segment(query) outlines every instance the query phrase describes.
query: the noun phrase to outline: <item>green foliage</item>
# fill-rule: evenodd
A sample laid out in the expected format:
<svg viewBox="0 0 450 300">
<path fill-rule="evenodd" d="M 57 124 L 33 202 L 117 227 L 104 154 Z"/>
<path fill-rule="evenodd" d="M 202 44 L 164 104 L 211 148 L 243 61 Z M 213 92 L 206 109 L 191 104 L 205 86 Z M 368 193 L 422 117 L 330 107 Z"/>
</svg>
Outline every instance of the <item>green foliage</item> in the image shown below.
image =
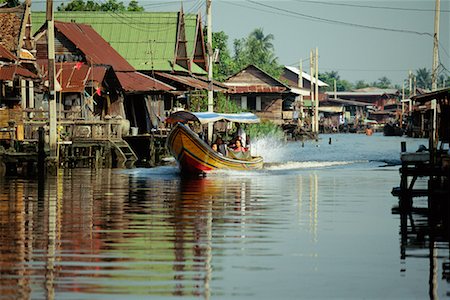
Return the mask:
<svg viewBox="0 0 450 300">
<path fill-rule="evenodd" d="M 337 91 L 347 91 L 353 89 L 353 86 L 349 81 L 340 79 L 340 76 L 337 71 L 331 71 L 329 72 L 321 73 L 320 72 L 318 76 L 320 80 L 328 84 L 328 87 L 325 89 L 328 91 L 333 91 L 334 89 L 334 80 L 336 80 L 336 87 Z"/>
<path fill-rule="evenodd" d="M 214 112 L 223 113 L 238 113 L 242 111 L 239 106 L 233 101 L 229 101 L 226 96 L 222 93 L 215 93 L 214 104 Z M 194 94 L 194 93 L 189 96 L 189 101 L 190 105 L 189 110 L 198 112 L 207 111 L 208 109 L 208 98 L 207 91 L 199 91 Z"/>
<path fill-rule="evenodd" d="M 247 135 L 253 140 L 257 139 L 261 137 L 269 136 L 277 138 L 281 138 L 280 139 L 284 137 L 284 133 L 281 127 L 272 122 L 267 120 L 263 120 L 261 123 L 253 124 L 248 124 L 244 126 Z"/>
<path fill-rule="evenodd" d="M 140 6 L 138 2 L 135 0 L 133 0 L 129 2 L 127 9 L 127 11 L 133 11 L 140 12 L 144 11 L 144 7 Z"/>
<path fill-rule="evenodd" d="M 282 71 L 282 66 L 278 63 L 278 59 L 275 55 L 275 50 L 272 42 L 274 38 L 273 34 L 265 35 L 262 28 L 258 28 L 253 30 L 246 39 L 236 40 L 234 42 L 234 52 L 235 56 L 234 58 L 236 65 L 235 73 L 251 64 L 255 65 L 274 77 L 278 78 Z"/>
<path fill-rule="evenodd" d="M 242 112 L 242 109 L 237 105 L 235 101 L 232 101 L 228 100 L 226 96 L 222 93 L 217 93 L 214 103 L 214 110 L 215 112 L 224 113 L 238 113 Z"/>
<path fill-rule="evenodd" d="M 431 89 L 431 71 L 426 68 L 420 68 L 416 70 L 416 83 L 418 88 Z"/>
<path fill-rule="evenodd" d="M 251 32 L 247 38 L 235 39 L 233 45 L 234 50 L 233 55 L 231 55 L 227 45 L 228 45 L 228 37 L 223 31 L 219 32 L 213 33 L 213 38 L 212 45 L 213 49 L 219 49 L 219 56 L 220 60 L 218 64 L 214 67 L 213 76 L 216 80 L 222 81 L 251 64 L 260 68 L 272 76 L 278 78 L 282 71 L 282 66 L 278 63 L 278 59 L 275 55 L 275 50 L 273 44 L 274 37 L 273 34 L 264 35 L 263 29 L 259 28 Z"/>
<path fill-rule="evenodd" d="M 371 86 L 363 80 L 359 80 L 355 83 L 354 88 L 356 89 L 360 89 L 365 88 Z"/>
<path fill-rule="evenodd" d="M 15 7 L 19 5 L 20 5 L 21 2 L 18 0 L 0 0 L 0 4 L 5 2 L 7 3 L 7 7 L 11 7 L 9 8 Z"/>
<path fill-rule="evenodd" d="M 385 76 L 383 76 L 376 81 L 372 83 L 372 86 L 377 87 L 383 89 L 390 88 L 392 85 L 390 79 L 389 79 Z"/>
<path fill-rule="evenodd" d="M 122 12 L 127 10 L 130 11 L 144 11 L 143 7 L 139 5 L 137 1 L 133 0 L 129 3 L 127 9 L 122 2 L 117 2 L 117 0 L 107 0 L 106 2 L 100 3 L 90 0 L 85 1 L 83 0 L 73 0 L 66 4 L 62 3 L 57 9 L 59 11 L 103 11 Z"/>
<path fill-rule="evenodd" d="M 235 68 L 234 65 L 234 61 L 231 56 L 228 47 L 228 37 L 225 32 L 222 31 L 213 33 L 212 48 L 219 50 L 219 62 L 214 66 L 213 71 L 213 78 L 219 81 L 223 81 L 231 75 L 233 74 Z"/>
</svg>

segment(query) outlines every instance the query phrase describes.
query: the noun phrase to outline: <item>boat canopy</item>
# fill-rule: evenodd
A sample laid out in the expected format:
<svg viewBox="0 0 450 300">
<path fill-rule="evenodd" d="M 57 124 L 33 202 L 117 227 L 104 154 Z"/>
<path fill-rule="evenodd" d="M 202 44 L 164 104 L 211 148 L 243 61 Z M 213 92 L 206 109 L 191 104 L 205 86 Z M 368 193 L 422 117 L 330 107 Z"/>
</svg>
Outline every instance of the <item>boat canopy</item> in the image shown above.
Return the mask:
<svg viewBox="0 0 450 300">
<path fill-rule="evenodd" d="M 233 113 L 226 113 L 204 112 L 195 112 L 183 111 L 179 111 L 171 114 L 165 122 L 172 123 L 178 123 L 176 122 L 185 123 L 191 121 L 197 121 L 203 124 L 225 120 L 230 122 L 243 123 L 259 123 L 260 119 L 254 114 L 249 112 L 239 113 L 231 114 Z"/>
</svg>

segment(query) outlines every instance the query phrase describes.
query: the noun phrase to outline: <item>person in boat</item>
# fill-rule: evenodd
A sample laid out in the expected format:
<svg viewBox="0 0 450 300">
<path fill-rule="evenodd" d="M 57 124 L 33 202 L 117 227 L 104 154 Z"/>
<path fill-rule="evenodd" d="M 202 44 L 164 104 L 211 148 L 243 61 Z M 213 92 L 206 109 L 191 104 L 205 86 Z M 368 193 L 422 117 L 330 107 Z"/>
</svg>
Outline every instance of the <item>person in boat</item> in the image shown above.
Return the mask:
<svg viewBox="0 0 450 300">
<path fill-rule="evenodd" d="M 238 152 L 245 152 L 248 150 L 245 147 L 244 148 L 240 139 L 237 139 L 235 142 L 235 148 L 234 146 L 233 151 Z"/>
<path fill-rule="evenodd" d="M 218 137 L 215 142 L 216 146 L 217 144 L 218 152 L 220 153 L 224 156 L 228 155 L 227 154 L 227 148 L 225 144 L 221 138 L 219 137 Z"/>
<path fill-rule="evenodd" d="M 247 137 L 246 133 L 239 123 L 236 123 L 237 128 L 236 135 L 237 133 L 237 138 L 240 138 L 242 146 L 245 147 L 246 147 L 246 143 Z"/>
<path fill-rule="evenodd" d="M 218 154 L 222 156 L 224 155 L 219 151 L 218 146 L 216 143 L 213 143 L 211 146 L 212 150 Z"/>
</svg>

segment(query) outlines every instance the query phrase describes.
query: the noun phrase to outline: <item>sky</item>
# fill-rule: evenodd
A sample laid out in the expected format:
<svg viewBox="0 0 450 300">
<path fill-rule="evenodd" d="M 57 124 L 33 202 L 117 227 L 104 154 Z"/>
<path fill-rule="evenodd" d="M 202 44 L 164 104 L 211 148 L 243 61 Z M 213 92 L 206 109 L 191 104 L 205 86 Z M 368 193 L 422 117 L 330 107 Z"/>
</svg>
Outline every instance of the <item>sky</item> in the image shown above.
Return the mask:
<svg viewBox="0 0 450 300">
<path fill-rule="evenodd" d="M 431 70 L 433 55 L 433 43 L 435 8 L 436 0 L 401 0 L 387 1 L 359 0 L 355 1 L 317 0 L 212 0 L 212 31 L 223 31 L 229 36 L 229 48 L 232 53 L 234 39 L 246 38 L 255 28 L 262 28 L 265 34 L 274 34 L 275 55 L 279 58 L 279 63 L 298 67 L 299 61 L 303 60 L 303 69 L 309 73 L 309 54 L 311 49 L 319 48 L 319 72 L 337 71 L 342 79 L 352 82 L 363 80 L 370 83 L 385 75 L 394 84 L 402 85 L 408 77 L 408 70 L 416 71 L 419 67 Z M 450 77 L 450 11 L 450 0 L 440 0 L 441 11 L 440 18 L 440 41 L 439 54 L 442 73 Z M 200 12 L 206 22 L 206 0 L 165 1 L 161 0 L 137 0 L 147 11 L 178 11 L 182 3 L 185 12 L 189 13 Z M 35 1 L 32 10 L 43 10 L 42 1 Z M 62 2 L 55 1 L 55 7 Z M 95 0 L 101 2 L 105 0 Z"/>
</svg>

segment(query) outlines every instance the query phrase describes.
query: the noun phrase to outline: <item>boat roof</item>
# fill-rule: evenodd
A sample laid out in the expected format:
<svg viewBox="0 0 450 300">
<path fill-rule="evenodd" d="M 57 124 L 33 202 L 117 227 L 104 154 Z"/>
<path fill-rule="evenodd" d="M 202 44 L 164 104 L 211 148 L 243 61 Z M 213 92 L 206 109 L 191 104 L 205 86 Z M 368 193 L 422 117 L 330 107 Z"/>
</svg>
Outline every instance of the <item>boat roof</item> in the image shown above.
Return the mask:
<svg viewBox="0 0 450 300">
<path fill-rule="evenodd" d="M 211 123 L 219 121 L 224 120 L 231 122 L 242 123 L 259 123 L 260 119 L 254 114 L 249 112 L 239 113 L 226 113 L 204 112 L 195 112 L 183 111 L 179 111 L 171 114 L 166 121 L 170 123 L 175 123 L 179 122 L 184 123 L 191 121 L 197 121 L 203 124 Z"/>
</svg>

